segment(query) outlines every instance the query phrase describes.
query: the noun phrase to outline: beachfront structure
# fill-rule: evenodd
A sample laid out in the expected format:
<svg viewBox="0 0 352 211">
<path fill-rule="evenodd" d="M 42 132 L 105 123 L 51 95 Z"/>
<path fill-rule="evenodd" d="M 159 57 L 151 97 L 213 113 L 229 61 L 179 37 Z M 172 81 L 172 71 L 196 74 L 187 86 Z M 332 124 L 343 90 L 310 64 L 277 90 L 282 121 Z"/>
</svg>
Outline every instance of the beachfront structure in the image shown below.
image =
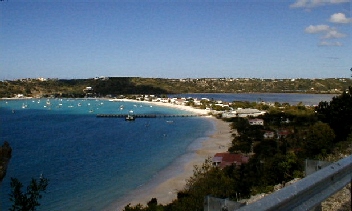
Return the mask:
<svg viewBox="0 0 352 211">
<path fill-rule="evenodd" d="M 222 115 L 222 118 L 226 118 L 241 117 L 256 117 L 262 115 L 263 115 L 267 112 L 265 111 L 261 111 L 257 109 L 253 109 L 247 108 L 249 109 L 239 109 L 228 112 L 224 112 Z"/>
<path fill-rule="evenodd" d="M 186 101 L 186 99 L 184 98 L 173 98 L 169 101 L 172 103 L 178 105 L 185 105 Z"/>
<path fill-rule="evenodd" d="M 221 168 L 232 165 L 240 166 L 242 164 L 248 163 L 249 159 L 249 156 L 244 155 L 240 154 L 234 154 L 227 152 L 223 152 L 225 153 L 216 153 L 213 158 L 212 160 L 212 164 Z"/>
<path fill-rule="evenodd" d="M 237 109 L 236 112 L 238 115 L 238 117 L 250 117 L 248 116 L 256 117 L 262 115 L 263 115 L 267 112 L 265 111 L 261 111 L 257 109 L 253 109 L 247 108 L 249 109 Z"/>
<path fill-rule="evenodd" d="M 233 118 L 238 117 L 236 112 L 234 111 L 230 112 L 223 112 L 222 114 L 222 118 Z"/>
</svg>

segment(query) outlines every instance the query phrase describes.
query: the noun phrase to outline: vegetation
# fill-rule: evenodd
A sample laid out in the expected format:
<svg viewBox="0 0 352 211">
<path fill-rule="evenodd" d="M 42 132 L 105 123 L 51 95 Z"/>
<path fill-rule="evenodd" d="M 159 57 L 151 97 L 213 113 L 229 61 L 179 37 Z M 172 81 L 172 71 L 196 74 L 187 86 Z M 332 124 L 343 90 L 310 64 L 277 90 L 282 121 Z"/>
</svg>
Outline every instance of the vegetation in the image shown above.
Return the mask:
<svg viewBox="0 0 352 211">
<path fill-rule="evenodd" d="M 204 197 L 208 195 L 221 198 L 228 198 L 235 200 L 260 193 L 273 191 L 275 185 L 283 184 L 297 177 L 303 177 L 304 173 L 303 163 L 306 158 L 317 159 L 340 159 L 342 153 L 351 153 L 352 129 L 352 102 L 351 87 L 349 91 L 333 98 L 331 102 L 322 102 L 315 108 L 306 107 L 300 104 L 293 106 L 286 104 L 268 108 L 268 113 L 257 118 L 264 119 L 264 125 L 250 125 L 247 118 L 233 118 L 225 120 L 232 123 L 233 130 L 237 130 L 238 135 L 234 134 L 232 144 L 228 151 L 239 153 L 248 153 L 252 156 L 248 163 L 240 166 L 231 165 L 221 169 L 212 165 L 209 158 L 202 166 L 195 166 L 193 176 L 188 180 L 185 188 L 179 192 L 176 200 L 166 205 L 160 205 L 155 198 L 145 206 L 140 204 L 133 206 L 129 205 L 125 207 L 125 211 L 135 210 L 153 211 L 203 210 Z M 259 104 L 241 103 L 242 107 L 257 107 Z M 275 136 L 266 138 L 262 135 L 267 132 L 275 132 Z"/>
<path fill-rule="evenodd" d="M 11 184 L 10 182 L 11 190 L 10 199 L 13 203 L 12 208 L 11 206 L 10 211 L 32 211 L 36 210 L 36 206 L 40 206 L 39 200 L 42 196 L 41 192 L 45 192 L 46 188 L 48 184 L 48 179 L 44 178 L 45 177 L 40 177 L 38 182 L 36 179 L 32 179 L 29 186 L 27 188 L 27 192 L 22 192 L 23 184 L 16 178 L 11 178 Z M 6 174 L 6 170 L 12 154 L 12 149 L 6 140 L 0 148 L 0 183 Z"/>
<path fill-rule="evenodd" d="M 2 181 L 6 174 L 7 166 L 10 160 L 12 154 L 12 150 L 8 142 L 6 140 L 2 146 L 0 146 L 0 185 Z"/>
<path fill-rule="evenodd" d="M 10 199 L 13 203 L 12 208 L 11 206 L 10 211 L 32 211 L 36 210 L 36 206 L 40 206 L 39 199 L 43 198 L 41 192 L 45 192 L 46 189 L 48 184 L 48 179 L 44 178 L 45 177 L 40 177 L 38 182 L 36 179 L 32 179 L 29 186 L 27 188 L 27 192 L 23 193 L 21 189 L 22 189 L 23 185 L 19 180 L 15 178 L 11 178 L 11 186 L 12 190 L 10 195 Z"/>
<path fill-rule="evenodd" d="M 30 97 L 76 97 L 95 96 L 99 97 L 124 95 L 133 94 L 155 94 L 159 95 L 166 94 L 191 93 L 246 93 L 251 92 L 292 93 L 341 93 L 346 90 L 352 81 L 351 79 L 345 78 L 335 79 L 331 78 L 325 79 L 260 79 L 252 78 L 248 79 L 238 78 L 218 78 L 180 79 L 147 78 L 131 77 L 102 77 L 104 78 L 84 79 L 72 79 L 68 80 L 60 79 L 49 79 L 45 80 L 33 79 L 21 79 L 13 81 L 0 81 L 0 97 L 13 97 L 19 94 Z M 91 87 L 91 90 L 87 90 L 86 87 Z"/>
<path fill-rule="evenodd" d="M 336 137 L 335 143 L 342 140 L 346 140 L 347 136 L 351 133 L 352 117 L 352 87 L 349 87 L 348 91 L 345 92 L 338 96 L 333 98 L 332 102 L 320 102 L 316 110 L 319 115 L 320 120 L 329 124 L 331 128 L 335 131 Z"/>
<path fill-rule="evenodd" d="M 124 211 L 168 211 L 203 210 L 205 196 L 210 195 L 221 198 L 228 198 L 236 200 L 260 193 L 273 191 L 274 185 L 283 183 L 304 175 L 303 162 L 306 158 L 319 159 L 338 159 L 337 155 L 351 149 L 352 135 L 352 96 L 351 79 L 298 79 L 294 80 L 232 79 L 189 79 L 183 80 L 143 78 L 100 78 L 98 79 L 59 80 L 42 81 L 29 79 L 24 80 L 0 82 L 0 97 L 12 97 L 16 94 L 35 97 L 56 97 L 117 96 L 127 94 L 151 94 L 194 93 L 215 92 L 220 93 L 233 92 L 277 92 L 328 93 L 342 93 L 328 102 L 322 102 L 315 108 L 305 106 L 301 104 L 293 105 L 277 103 L 273 106 L 260 103 L 244 102 L 232 102 L 232 108 L 255 108 L 269 111 L 264 115 L 257 117 L 264 120 L 264 125 L 250 125 L 247 118 L 231 118 L 225 120 L 231 123 L 234 131 L 232 145 L 228 150 L 232 153 L 245 153 L 251 155 L 249 162 L 240 166 L 233 165 L 221 168 L 213 166 L 211 160 L 207 159 L 201 166 L 195 166 L 193 176 L 187 180 L 185 188 L 178 192 L 177 199 L 166 205 L 159 205 L 156 198 L 151 199 L 146 206 L 140 204 L 134 205 L 129 204 L 125 207 Z M 45 191 L 48 184 L 48 179 L 40 178 L 38 182 L 33 178 L 25 193 L 21 192 L 22 183 L 12 177 L 11 182 L 12 192 L 10 196 L 14 204 L 11 210 L 33 210 L 40 205 L 38 201 L 42 196 L 41 192 Z M 200 107 L 205 108 L 211 105 L 211 109 L 220 110 L 231 109 L 217 106 L 214 100 L 208 102 L 202 101 Z M 0 158 L 11 157 L 11 151 L 6 141 L 0 152 Z M 190 99 L 187 104 L 194 107 L 194 102 Z M 274 133 L 274 136 L 263 136 L 269 133 Z"/>
</svg>

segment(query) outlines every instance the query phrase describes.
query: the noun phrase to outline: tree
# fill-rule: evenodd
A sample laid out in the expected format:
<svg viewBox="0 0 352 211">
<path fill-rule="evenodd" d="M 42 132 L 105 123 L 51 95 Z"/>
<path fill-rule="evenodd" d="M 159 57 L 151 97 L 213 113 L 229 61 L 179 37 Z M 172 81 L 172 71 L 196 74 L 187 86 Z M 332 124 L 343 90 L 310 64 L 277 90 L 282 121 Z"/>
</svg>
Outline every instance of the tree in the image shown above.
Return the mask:
<svg viewBox="0 0 352 211">
<path fill-rule="evenodd" d="M 10 160 L 12 152 L 12 150 L 8 142 L 6 140 L 2 146 L 0 146 L 0 184 L 3 178 L 4 178 L 6 174 L 7 166 Z"/>
<path fill-rule="evenodd" d="M 172 211 L 173 210 L 203 210 L 204 202 L 204 196 L 211 195 L 215 197 L 224 198 L 228 198 L 234 195 L 236 190 L 230 187 L 232 187 L 235 181 L 227 176 L 224 171 L 212 165 L 212 162 L 209 157 L 201 166 L 194 166 L 193 176 L 188 179 L 185 189 L 180 193 L 178 194 L 179 198 L 175 205 L 177 209 L 173 207 Z"/>
<path fill-rule="evenodd" d="M 332 101 L 328 102 L 320 102 L 316 110 L 318 117 L 321 121 L 329 124 L 336 134 L 336 138 L 335 142 L 342 141 L 346 140 L 347 136 L 351 133 L 352 125 L 352 87 L 349 87 L 349 90 L 344 92 L 340 96 L 333 97 Z"/>
<path fill-rule="evenodd" d="M 25 193 L 21 190 L 23 186 L 23 184 L 16 178 L 11 178 L 11 182 L 10 184 L 12 189 L 10 195 L 10 199 L 13 203 L 12 207 L 8 210 L 13 211 L 33 211 L 37 209 L 35 208 L 41 204 L 37 201 L 42 198 L 42 196 L 41 192 L 45 192 L 46 189 L 48 185 L 48 179 L 41 176 L 38 182 L 36 179 L 32 178 L 30 184 L 27 188 L 27 192 Z"/>
<path fill-rule="evenodd" d="M 310 126 L 308 131 L 307 132 L 306 139 L 304 143 L 303 144 L 304 149 L 305 147 L 306 155 L 310 156 L 314 156 L 320 154 L 325 154 L 330 150 L 332 149 L 332 144 L 335 137 L 334 131 L 332 130 L 328 124 L 322 122 L 318 122 L 311 126 Z"/>
</svg>

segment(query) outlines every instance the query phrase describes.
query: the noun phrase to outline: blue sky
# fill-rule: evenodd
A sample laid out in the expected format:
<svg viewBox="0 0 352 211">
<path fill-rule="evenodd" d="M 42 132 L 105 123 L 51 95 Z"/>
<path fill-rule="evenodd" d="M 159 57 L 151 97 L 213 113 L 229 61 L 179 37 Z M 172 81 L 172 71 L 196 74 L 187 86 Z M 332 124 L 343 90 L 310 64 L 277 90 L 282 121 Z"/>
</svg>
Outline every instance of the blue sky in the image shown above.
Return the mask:
<svg viewBox="0 0 352 211">
<path fill-rule="evenodd" d="M 352 65 L 351 26 L 351 0 L 305 0 L 261 1 L 245 0 L 223 1 L 97 1 L 24 1 L 6 0 L 0 2 L 0 80 L 22 78 L 90 78 L 100 76 L 111 76 L 122 77 L 126 76 L 172 78 L 195 78 L 214 77 L 251 78 L 316 78 L 349 77 Z"/>
</svg>

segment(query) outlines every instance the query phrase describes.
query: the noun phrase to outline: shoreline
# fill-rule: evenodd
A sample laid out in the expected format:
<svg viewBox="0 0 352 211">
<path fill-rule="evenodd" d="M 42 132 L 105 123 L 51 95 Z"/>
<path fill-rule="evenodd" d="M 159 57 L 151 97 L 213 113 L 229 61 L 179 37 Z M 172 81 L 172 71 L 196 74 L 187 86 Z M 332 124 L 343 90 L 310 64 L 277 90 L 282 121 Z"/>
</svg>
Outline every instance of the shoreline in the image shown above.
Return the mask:
<svg viewBox="0 0 352 211">
<path fill-rule="evenodd" d="M 167 167 L 159 172 L 157 174 L 152 180 L 132 191 L 122 198 L 114 202 L 103 210 L 110 211 L 112 210 L 117 211 L 123 210 L 130 202 L 132 207 L 138 204 L 146 205 L 152 198 L 156 198 L 159 204 L 167 205 L 177 198 L 177 192 L 185 188 L 186 182 L 193 174 L 194 165 L 202 165 L 206 159 L 215 155 L 215 153 L 227 151 L 228 148 L 231 143 L 232 139 L 231 129 L 229 123 L 226 122 L 211 116 L 208 120 L 213 122 L 213 131 L 206 137 L 195 140 L 189 147 L 186 153 L 177 159 Z M 209 111 L 194 108 L 192 107 L 180 105 L 173 105 L 168 103 L 150 102 L 144 102 L 156 106 L 165 106 L 177 109 L 184 110 L 200 114 L 207 114 Z M 141 102 L 143 101 L 126 100 L 132 102 Z"/>
<path fill-rule="evenodd" d="M 196 114 L 205 115 L 209 114 L 210 111 L 204 109 L 200 109 L 189 106 L 173 104 L 169 103 L 159 102 L 143 101 L 127 99 L 117 99 L 113 101 L 120 102 L 138 102 L 138 103 L 151 105 L 167 107 L 179 110 L 182 110 L 194 113 Z"/>
</svg>

